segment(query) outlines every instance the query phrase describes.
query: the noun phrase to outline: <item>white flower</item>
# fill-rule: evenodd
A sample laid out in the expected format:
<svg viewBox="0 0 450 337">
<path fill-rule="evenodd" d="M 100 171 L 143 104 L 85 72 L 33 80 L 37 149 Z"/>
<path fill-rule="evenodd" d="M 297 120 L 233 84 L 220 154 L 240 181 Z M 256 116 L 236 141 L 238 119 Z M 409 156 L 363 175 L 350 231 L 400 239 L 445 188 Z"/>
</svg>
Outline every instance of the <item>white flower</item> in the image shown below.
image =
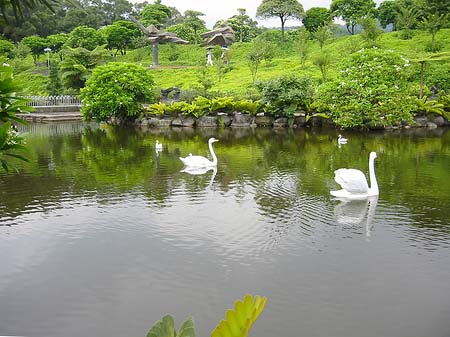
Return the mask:
<svg viewBox="0 0 450 337">
<path fill-rule="evenodd" d="M 8 67 L 10 67 L 10 64 L 4 62 L 3 65 L 3 66 Z"/>
</svg>

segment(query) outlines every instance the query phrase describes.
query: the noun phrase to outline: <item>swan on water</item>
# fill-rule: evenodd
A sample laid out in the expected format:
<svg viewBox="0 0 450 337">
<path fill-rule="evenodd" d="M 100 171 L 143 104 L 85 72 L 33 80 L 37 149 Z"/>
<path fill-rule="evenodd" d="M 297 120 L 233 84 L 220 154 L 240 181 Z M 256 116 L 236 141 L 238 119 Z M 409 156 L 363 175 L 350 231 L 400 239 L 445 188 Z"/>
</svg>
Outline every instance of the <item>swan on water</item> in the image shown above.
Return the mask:
<svg viewBox="0 0 450 337">
<path fill-rule="evenodd" d="M 161 143 L 160 144 L 158 140 L 156 140 L 155 148 L 158 152 L 159 151 L 163 149 L 163 145 Z"/>
<path fill-rule="evenodd" d="M 375 159 L 377 156 L 375 152 L 371 152 L 369 156 L 369 173 L 371 186 L 369 187 L 364 173 L 359 170 L 342 168 L 335 171 L 335 180 L 343 189 L 335 191 L 330 191 L 330 194 L 336 197 L 354 199 L 361 199 L 379 195 L 379 190 L 376 178 L 374 164 Z"/>
<path fill-rule="evenodd" d="M 212 144 L 218 141 L 218 139 L 212 138 L 211 137 L 208 141 L 209 150 L 213 159 L 212 161 L 211 161 L 206 158 L 202 156 L 195 156 L 191 154 L 187 157 L 183 158 L 184 157 L 180 157 L 180 159 L 184 164 L 185 166 L 192 167 L 208 167 L 217 166 L 217 158 L 214 152 Z"/>
<path fill-rule="evenodd" d="M 349 139 L 343 138 L 341 134 L 339 134 L 338 140 L 338 144 L 347 144 L 348 140 Z"/>
</svg>

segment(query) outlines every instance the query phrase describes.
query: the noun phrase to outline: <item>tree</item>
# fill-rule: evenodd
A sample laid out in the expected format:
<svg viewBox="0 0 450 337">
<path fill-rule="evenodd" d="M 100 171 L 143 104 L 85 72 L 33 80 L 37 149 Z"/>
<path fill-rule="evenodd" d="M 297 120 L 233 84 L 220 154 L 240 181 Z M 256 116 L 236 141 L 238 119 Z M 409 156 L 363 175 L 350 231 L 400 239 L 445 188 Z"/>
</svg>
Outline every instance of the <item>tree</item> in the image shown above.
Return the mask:
<svg viewBox="0 0 450 337">
<path fill-rule="evenodd" d="M 60 95 L 62 92 L 63 87 L 59 78 L 58 65 L 56 62 L 51 62 L 50 65 L 49 81 L 46 88 L 48 94 L 51 95 Z"/>
<path fill-rule="evenodd" d="M 52 52 L 56 53 L 60 52 L 63 46 L 66 42 L 68 38 L 68 35 L 64 33 L 58 33 L 60 34 L 55 34 L 47 36 L 48 43 L 48 47 L 51 48 Z"/>
<path fill-rule="evenodd" d="M 402 35 L 400 36 L 404 39 L 412 39 L 412 34 L 411 30 L 415 27 L 419 15 L 418 10 L 414 7 L 407 7 L 401 6 L 398 13 L 397 18 L 397 27 L 402 30 Z"/>
<path fill-rule="evenodd" d="M 124 15 L 131 13 L 132 9 L 132 5 L 129 1 L 125 0 L 102 0 L 101 3 L 101 9 L 103 16 L 104 20 L 104 24 L 112 24 L 117 21 L 121 19 Z"/>
<path fill-rule="evenodd" d="M 328 9 L 321 7 L 313 7 L 306 11 L 306 12 L 302 22 L 305 28 L 311 33 L 317 31 L 318 27 L 326 26 L 332 22 L 332 18 Z"/>
<path fill-rule="evenodd" d="M 140 20 L 143 24 L 145 26 L 153 25 L 157 27 L 157 28 L 161 28 L 169 19 L 172 15 L 172 11 L 169 7 L 162 4 L 160 0 L 156 0 L 155 3 L 147 5 L 140 14 Z"/>
<path fill-rule="evenodd" d="M 435 52 L 437 48 L 436 49 L 435 37 L 438 31 L 447 26 L 449 21 L 449 14 L 443 14 L 439 15 L 435 14 L 429 14 L 421 20 L 421 27 L 428 31 L 431 35 L 432 39 L 431 40 L 430 50 L 431 52 Z"/>
<path fill-rule="evenodd" d="M 299 56 L 302 69 L 304 68 L 306 60 L 307 60 L 310 50 L 310 39 L 309 41 L 310 34 L 303 28 L 304 29 L 300 30 L 295 41 L 295 48 Z"/>
<path fill-rule="evenodd" d="M 100 32 L 93 28 L 85 26 L 79 26 L 72 31 L 69 35 L 69 37 L 67 41 L 67 45 L 72 48 L 81 47 L 89 50 L 93 50 L 97 47 L 101 45 L 106 44 L 106 40 Z"/>
<path fill-rule="evenodd" d="M 322 76 L 322 83 L 325 83 L 327 80 L 328 69 L 330 64 L 331 64 L 331 57 L 329 53 L 325 52 L 321 53 L 314 58 L 313 63 L 315 65 L 320 69 Z"/>
<path fill-rule="evenodd" d="M 97 67 L 93 72 L 91 78 L 86 82 L 86 87 L 81 90 L 80 96 L 83 101 L 82 114 L 85 119 L 94 119 L 98 121 L 108 121 L 113 117 L 125 122 L 135 119 L 143 109 L 142 103 L 150 101 L 154 98 L 153 87 L 154 83 L 153 78 L 148 70 L 141 66 L 129 63 L 113 62 L 108 64 Z"/>
<path fill-rule="evenodd" d="M 393 25 L 393 29 L 395 32 L 396 28 L 396 24 L 399 7 L 398 9 L 398 4 L 396 1 L 392 1 L 388 0 L 390 1 L 384 1 L 378 6 L 377 10 L 376 15 L 382 27 L 386 29 L 387 25 L 391 24 Z"/>
<path fill-rule="evenodd" d="M 232 28 L 235 33 L 236 41 L 243 42 L 250 42 L 253 38 L 257 36 L 258 32 L 257 23 L 256 21 L 251 19 L 246 13 L 246 9 L 242 8 L 238 8 L 237 10 L 239 14 L 233 16 L 226 20 L 226 23 Z M 218 27 L 224 22 L 219 21 L 214 27 Z"/>
<path fill-rule="evenodd" d="M 332 34 L 328 28 L 329 27 L 323 26 L 311 35 L 318 41 L 321 51 L 323 50 L 323 47 L 330 38 L 331 40 Z"/>
<path fill-rule="evenodd" d="M 115 56 L 120 51 L 122 55 L 125 55 L 128 47 L 132 44 L 133 40 L 141 35 L 139 28 L 137 27 L 135 23 L 129 21 L 119 20 L 113 24 L 104 28 L 102 31 L 106 39 L 107 43 L 107 48 L 111 50 L 116 49 Z"/>
<path fill-rule="evenodd" d="M 206 31 L 207 30 L 205 24 L 205 22 L 198 17 L 206 15 L 201 12 L 192 10 L 187 10 L 184 14 L 185 18 L 183 22 L 184 26 L 185 25 L 193 31 L 194 37 L 195 39 L 194 43 L 198 44 L 201 40 L 200 34 Z"/>
<path fill-rule="evenodd" d="M 32 10 L 36 8 L 40 4 L 44 5 L 53 11 L 53 6 L 55 2 L 51 0 L 2 0 L 0 6 L 0 21 L 10 22 L 10 15 L 9 11 L 12 10 L 16 24 L 24 20 L 24 14 L 28 10 Z"/>
<path fill-rule="evenodd" d="M 61 78 L 66 89 L 67 88 L 71 88 L 77 92 L 80 88 L 84 87 L 86 81 L 91 74 L 94 68 L 107 60 L 109 53 L 104 47 L 100 46 L 91 51 L 82 47 L 74 48 L 67 47 L 63 49 L 64 58 L 60 65 Z"/>
<path fill-rule="evenodd" d="M 296 0 L 263 0 L 257 9 L 256 16 L 264 19 L 267 18 L 276 17 L 280 18 L 281 22 L 282 38 L 284 42 L 284 32 L 285 24 L 288 19 L 294 19 L 301 20 L 304 15 L 304 10 L 302 5 Z"/>
<path fill-rule="evenodd" d="M 376 19 L 370 18 L 363 18 L 365 19 L 361 19 L 360 23 L 363 29 L 361 33 L 361 38 L 365 41 L 366 47 L 373 47 L 377 45 L 376 41 L 380 38 L 383 32 L 382 30 L 377 27 L 377 23 Z"/>
<path fill-rule="evenodd" d="M 341 17 L 345 21 L 348 32 L 353 35 L 355 27 L 362 18 L 373 16 L 375 12 L 375 2 L 372 0 L 333 0 L 330 6 L 330 9 L 334 17 Z"/>
<path fill-rule="evenodd" d="M 23 38 L 21 42 L 25 45 L 30 48 L 35 63 L 36 65 L 39 57 L 39 56 L 45 53 L 44 48 L 48 47 L 48 43 L 47 39 L 37 36 L 28 36 Z"/>
</svg>

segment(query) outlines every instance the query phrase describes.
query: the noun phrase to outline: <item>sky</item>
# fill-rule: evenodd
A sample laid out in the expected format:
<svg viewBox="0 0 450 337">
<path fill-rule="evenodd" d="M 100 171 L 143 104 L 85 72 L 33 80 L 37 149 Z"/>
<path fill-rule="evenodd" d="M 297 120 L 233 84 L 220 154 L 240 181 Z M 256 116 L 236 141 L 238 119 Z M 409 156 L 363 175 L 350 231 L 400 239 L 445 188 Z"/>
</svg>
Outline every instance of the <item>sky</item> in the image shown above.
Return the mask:
<svg viewBox="0 0 450 337">
<path fill-rule="evenodd" d="M 237 14 L 237 8 L 245 8 L 248 14 L 251 18 L 255 19 L 257 7 L 261 4 L 262 0 L 226 0 L 224 1 L 218 0 L 162 0 L 162 4 L 173 7 L 175 7 L 182 13 L 187 10 L 196 10 L 206 14 L 201 18 L 205 21 L 208 28 L 212 28 L 215 23 L 221 19 L 226 19 L 236 14 Z M 305 11 L 312 7 L 322 7 L 329 8 L 332 0 L 300 0 L 299 2 L 302 4 Z M 275 19 L 265 20 L 257 19 L 259 26 L 270 27 L 278 27 L 281 25 L 279 19 Z M 290 26 L 299 25 L 299 21 L 293 20 L 288 20 L 285 26 Z M 150 0 L 151 4 L 154 1 Z"/>
</svg>

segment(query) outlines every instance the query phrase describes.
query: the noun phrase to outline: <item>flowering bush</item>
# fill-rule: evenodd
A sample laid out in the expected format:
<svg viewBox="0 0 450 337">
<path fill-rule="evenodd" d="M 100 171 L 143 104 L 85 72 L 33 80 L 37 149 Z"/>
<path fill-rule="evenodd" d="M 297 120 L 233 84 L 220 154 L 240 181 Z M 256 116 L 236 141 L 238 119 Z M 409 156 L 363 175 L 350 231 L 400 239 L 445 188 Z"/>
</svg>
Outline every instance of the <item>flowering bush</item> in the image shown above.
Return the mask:
<svg viewBox="0 0 450 337">
<path fill-rule="evenodd" d="M 410 85 L 408 81 L 410 74 L 410 62 L 393 51 L 374 48 L 360 50 L 353 54 L 342 64 L 337 80 L 320 86 L 315 99 L 314 106 L 318 111 L 327 112 L 337 125 L 345 128 L 358 127 L 380 127 L 397 125 L 403 122 L 411 123 L 415 106 L 415 97 L 409 94 Z"/>
<path fill-rule="evenodd" d="M 153 99 L 153 79 L 148 70 L 138 65 L 115 62 L 105 65 L 97 67 L 93 72 L 91 77 L 86 83 L 86 87 L 81 90 L 80 96 L 83 102 L 82 111 L 84 119 L 93 119 L 99 121 L 106 121 L 113 117 L 119 118 L 124 120 L 136 118 L 143 109 L 142 103 Z"/>
</svg>

